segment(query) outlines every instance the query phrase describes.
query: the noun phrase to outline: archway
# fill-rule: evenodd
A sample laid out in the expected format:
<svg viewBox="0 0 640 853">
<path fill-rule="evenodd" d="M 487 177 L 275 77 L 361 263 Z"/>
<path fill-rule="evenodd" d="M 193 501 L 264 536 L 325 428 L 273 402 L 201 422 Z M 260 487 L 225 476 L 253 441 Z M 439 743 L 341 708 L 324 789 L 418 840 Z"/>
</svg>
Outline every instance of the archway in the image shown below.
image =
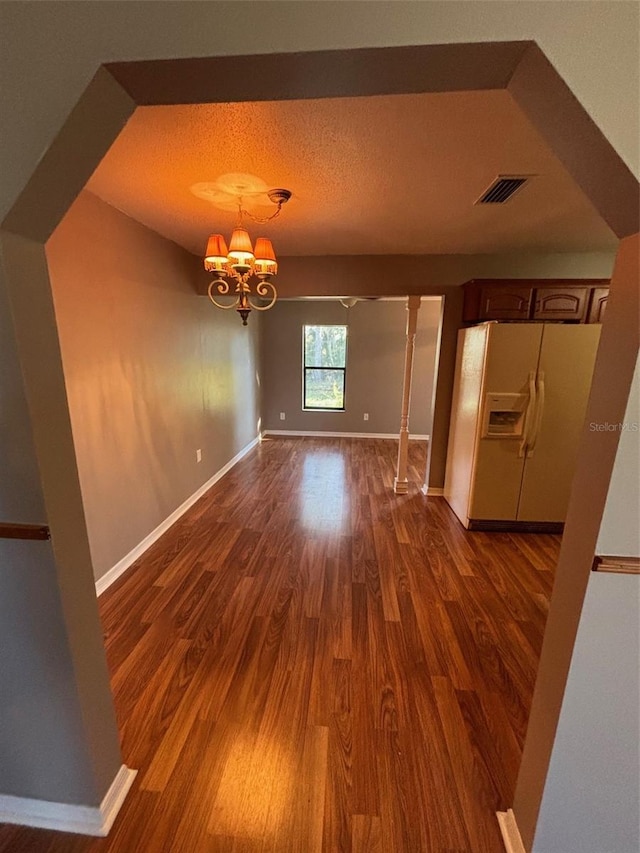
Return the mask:
<svg viewBox="0 0 640 853">
<path fill-rule="evenodd" d="M 497 43 L 332 51 L 314 53 L 117 63 L 101 67 L 1 226 L 9 290 L 55 553 L 60 588 L 70 641 L 75 650 L 80 694 L 90 666 L 83 640 L 87 612 L 96 612 L 89 570 L 90 560 L 46 260 L 43 245 L 137 105 L 272 100 L 506 88 L 621 241 L 612 283 L 612 294 L 600 345 L 587 421 L 622 421 L 638 347 L 638 183 L 538 47 L 532 42 Z M 526 744 L 513 808 L 526 846 L 531 844 L 583 599 L 619 437 L 617 433 L 583 433 L 575 484 L 555 585 Z M 448 425 L 446 391 L 438 383 L 433 444 L 442 439 Z M 100 636 L 97 620 L 92 637 Z"/>
</svg>

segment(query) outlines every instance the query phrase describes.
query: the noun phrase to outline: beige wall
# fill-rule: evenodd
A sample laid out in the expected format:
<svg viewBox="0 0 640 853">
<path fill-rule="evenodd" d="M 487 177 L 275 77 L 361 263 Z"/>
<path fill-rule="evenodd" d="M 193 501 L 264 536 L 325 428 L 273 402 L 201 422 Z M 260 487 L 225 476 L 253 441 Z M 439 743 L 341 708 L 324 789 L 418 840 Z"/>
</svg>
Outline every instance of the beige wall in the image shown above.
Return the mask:
<svg viewBox="0 0 640 853">
<path fill-rule="evenodd" d="M 47 252 L 95 578 L 100 577 L 140 542 L 194 492 L 257 435 L 259 412 L 257 373 L 258 316 L 252 316 L 248 328 L 243 328 L 236 313 L 219 311 L 195 291 L 193 283 L 199 260 L 87 193 L 83 192 L 48 242 Z M 195 461 L 197 448 L 202 449 L 202 463 Z"/>
<path fill-rule="evenodd" d="M 466 255 L 329 255 L 310 257 L 281 257 L 277 281 L 278 293 L 283 297 L 322 295 L 394 296 L 401 294 L 429 295 L 446 293 L 473 278 L 610 278 L 616 254 L 603 252 L 583 253 L 541 253 Z M 206 293 L 205 278 L 200 278 L 198 285 L 200 291 Z"/>
<path fill-rule="evenodd" d="M 263 317 L 263 429 L 369 433 L 399 433 L 406 335 L 406 301 L 362 301 L 347 310 L 337 301 L 294 300 L 280 302 Z M 346 385 L 346 406 L 344 412 L 302 411 L 302 328 L 303 324 L 346 324 L 348 328 L 348 343 Z M 440 298 L 424 299 L 419 312 L 414 365 L 410 429 L 413 434 L 431 434 L 431 403 L 434 375 L 435 348 L 440 312 Z M 280 421 L 279 412 L 286 412 L 286 421 Z M 369 413 L 369 421 L 362 420 L 364 412 Z"/>
</svg>

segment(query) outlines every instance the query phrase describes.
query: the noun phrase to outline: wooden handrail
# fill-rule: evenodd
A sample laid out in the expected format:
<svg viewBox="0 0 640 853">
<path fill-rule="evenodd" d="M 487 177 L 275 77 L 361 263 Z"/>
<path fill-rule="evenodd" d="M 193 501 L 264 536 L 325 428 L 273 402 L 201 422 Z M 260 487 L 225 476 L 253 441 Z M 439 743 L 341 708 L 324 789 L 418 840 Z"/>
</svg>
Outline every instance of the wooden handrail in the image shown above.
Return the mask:
<svg viewBox="0 0 640 853">
<path fill-rule="evenodd" d="M 592 571 L 631 574 L 640 574 L 640 557 L 618 556 L 607 556 L 597 555 L 594 559 Z"/>
<path fill-rule="evenodd" d="M 28 524 L 5 522 L 0 521 L 0 538 L 35 540 L 46 540 L 50 539 L 50 532 L 48 526 L 35 524 Z"/>
</svg>

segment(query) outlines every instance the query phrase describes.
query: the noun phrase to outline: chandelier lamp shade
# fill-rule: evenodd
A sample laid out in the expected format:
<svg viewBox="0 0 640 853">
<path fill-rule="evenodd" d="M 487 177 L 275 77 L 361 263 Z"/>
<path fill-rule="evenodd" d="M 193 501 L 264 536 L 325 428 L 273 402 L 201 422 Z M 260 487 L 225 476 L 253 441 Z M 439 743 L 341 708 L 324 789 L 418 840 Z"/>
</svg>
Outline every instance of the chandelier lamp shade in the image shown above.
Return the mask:
<svg viewBox="0 0 640 853">
<path fill-rule="evenodd" d="M 271 241 L 264 237 L 258 237 L 253 247 L 249 233 L 243 223 L 243 217 L 248 216 L 258 222 L 269 221 L 279 215 L 281 206 L 291 197 L 291 191 L 280 189 L 269 191 L 269 199 L 278 206 L 276 212 L 266 219 L 258 219 L 242 208 L 242 199 L 239 203 L 238 222 L 233 232 L 228 246 L 222 234 L 212 234 L 208 239 L 204 261 L 205 270 L 215 275 L 208 288 L 209 298 L 215 306 L 224 310 L 235 308 L 242 318 L 243 325 L 247 325 L 248 314 L 253 310 L 264 311 L 273 307 L 277 298 L 277 291 L 271 279 L 277 274 L 278 265 Z M 257 304 L 250 299 L 252 280 L 256 277 L 255 294 L 262 300 L 266 300 L 266 304 Z M 213 293 L 222 296 L 234 296 L 233 301 L 225 304 L 217 301 Z"/>
</svg>

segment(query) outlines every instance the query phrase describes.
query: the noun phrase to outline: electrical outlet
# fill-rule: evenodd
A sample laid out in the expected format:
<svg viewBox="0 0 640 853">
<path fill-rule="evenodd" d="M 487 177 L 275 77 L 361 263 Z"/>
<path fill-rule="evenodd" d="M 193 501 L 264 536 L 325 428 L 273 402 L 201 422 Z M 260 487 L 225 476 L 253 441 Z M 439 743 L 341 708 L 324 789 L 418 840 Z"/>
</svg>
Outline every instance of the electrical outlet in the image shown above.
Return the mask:
<svg viewBox="0 0 640 853">
<path fill-rule="evenodd" d="M 369 419 L 369 415 L 368 413 L 364 413 L 363 418 L 364 421 L 368 421 Z"/>
<path fill-rule="evenodd" d="M 202 453 L 201 449 L 197 449 L 196 452 L 196 460 L 199 464 L 202 460 Z"/>
<path fill-rule="evenodd" d="M 283 421 L 285 420 L 286 416 L 285 417 L 285 412 L 280 412 L 280 420 Z"/>
</svg>

